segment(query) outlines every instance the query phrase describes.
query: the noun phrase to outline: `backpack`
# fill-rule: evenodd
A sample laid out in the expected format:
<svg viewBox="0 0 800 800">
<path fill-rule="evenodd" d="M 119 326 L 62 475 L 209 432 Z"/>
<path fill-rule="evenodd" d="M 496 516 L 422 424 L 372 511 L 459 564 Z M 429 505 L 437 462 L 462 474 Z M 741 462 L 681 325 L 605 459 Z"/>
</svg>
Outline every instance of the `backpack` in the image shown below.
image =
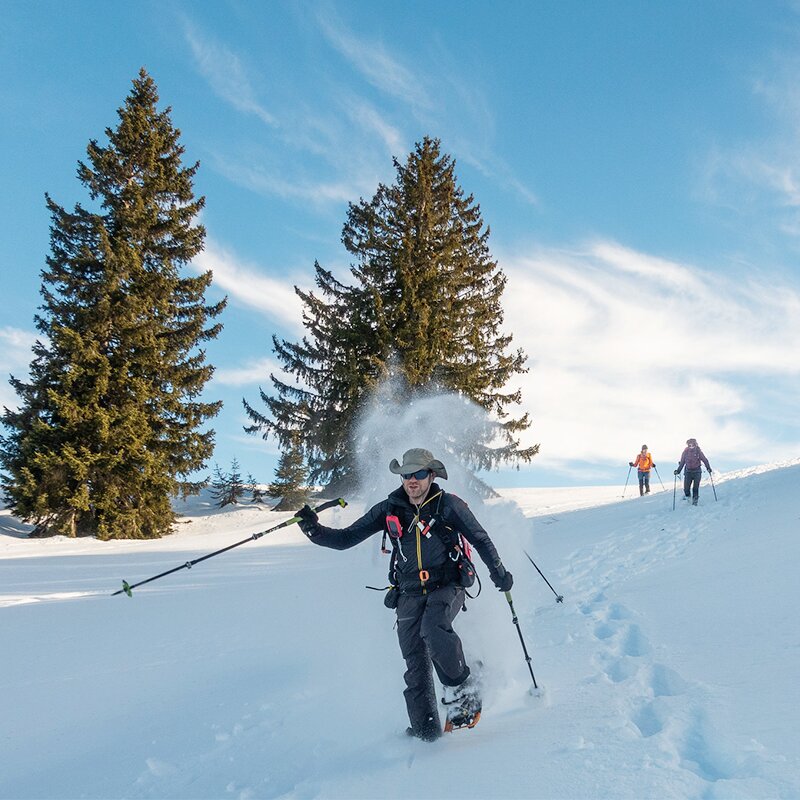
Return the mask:
<svg viewBox="0 0 800 800">
<path fill-rule="evenodd" d="M 444 492 L 442 490 L 430 520 L 420 532 L 422 536 L 434 534 L 443 542 L 448 550 L 448 557 L 452 563 L 453 582 L 467 590 L 476 582 L 477 574 L 471 558 L 471 546 L 461 533 L 438 521 Z M 391 555 L 389 567 L 389 580 L 392 587 L 397 585 L 396 565 L 401 553 L 399 541 L 405 533 L 398 513 L 401 507 L 390 504 L 387 512 L 380 552 Z M 391 550 L 386 547 L 387 534 L 392 544 Z M 478 578 L 479 588 L 475 598 L 480 592 L 480 581 Z"/>
<path fill-rule="evenodd" d="M 686 447 L 685 466 L 687 470 L 696 470 L 701 468 L 702 460 L 702 452 L 698 445 L 693 448 Z"/>
</svg>

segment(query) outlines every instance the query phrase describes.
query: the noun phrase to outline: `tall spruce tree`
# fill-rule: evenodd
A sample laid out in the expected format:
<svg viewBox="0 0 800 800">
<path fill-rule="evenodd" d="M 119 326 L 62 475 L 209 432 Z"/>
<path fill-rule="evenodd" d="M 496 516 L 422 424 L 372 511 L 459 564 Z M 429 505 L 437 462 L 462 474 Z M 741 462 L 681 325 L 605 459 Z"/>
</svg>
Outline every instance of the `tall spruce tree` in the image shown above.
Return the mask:
<svg viewBox="0 0 800 800">
<path fill-rule="evenodd" d="M 274 348 L 286 372 L 296 377 L 294 384 L 270 376 L 276 395 L 260 392 L 268 411 L 262 413 L 244 401 L 253 424 L 248 431 L 275 435 L 284 446 L 292 436 L 303 444 L 312 482 L 327 483 L 339 491 L 355 478 L 354 436 L 359 414 L 379 382 L 391 376 L 409 401 L 416 393 L 432 390 L 457 392 L 488 411 L 496 422 L 486 428 L 484 439 L 454 446 L 458 456 L 475 469 L 489 469 L 504 462 L 530 461 L 539 447 L 520 448 L 518 436 L 531 425 L 527 413 L 513 419 L 508 408 L 520 402 L 520 391 L 507 388 L 515 375 L 526 372 L 524 352 L 510 349 L 512 337 L 502 333 L 503 314 L 501 300 L 507 279 L 488 249 L 489 232 L 472 195 L 466 196 L 456 181 L 454 159 L 440 151 L 440 141 L 426 137 L 409 155 L 404 165 L 395 160 L 396 180 L 391 186 L 380 184 L 372 200 L 350 204 L 342 236 L 343 244 L 354 260 L 350 267 L 355 285 L 344 285 L 316 263 L 315 278 L 320 295 L 295 289 L 303 303 L 303 320 L 308 333 L 300 343 L 274 338 Z"/>
<path fill-rule="evenodd" d="M 200 402 L 198 397 L 213 372 L 198 344 L 216 337 L 222 326 L 209 321 L 220 314 L 226 302 L 208 306 L 203 297 L 212 280 L 211 272 L 195 277 L 182 277 L 178 270 L 202 250 L 206 231 L 194 221 L 205 200 L 193 196 L 193 179 L 199 164 L 184 168 L 178 130 L 172 126 L 169 109 L 157 111 L 158 93 L 152 78 L 142 69 L 118 114 L 119 126 L 107 129 L 108 146 L 89 142 L 87 163 L 79 162 L 77 177 L 100 208 L 94 213 L 77 204 L 71 213 L 47 197 L 51 220 L 51 252 L 41 276 L 43 303 L 34 321 L 43 338 L 36 343 L 28 381 L 10 380 L 20 399 L 19 410 L 5 410 L 2 421 L 9 433 L 0 440 L 0 460 L 6 472 L 1 480 L 13 514 L 35 523 L 35 535 L 96 535 L 101 538 L 153 538 L 168 532 L 174 519 L 169 498 L 190 486 L 183 480 L 212 454 L 214 432 L 200 427 L 218 412 L 221 402 Z"/>
</svg>

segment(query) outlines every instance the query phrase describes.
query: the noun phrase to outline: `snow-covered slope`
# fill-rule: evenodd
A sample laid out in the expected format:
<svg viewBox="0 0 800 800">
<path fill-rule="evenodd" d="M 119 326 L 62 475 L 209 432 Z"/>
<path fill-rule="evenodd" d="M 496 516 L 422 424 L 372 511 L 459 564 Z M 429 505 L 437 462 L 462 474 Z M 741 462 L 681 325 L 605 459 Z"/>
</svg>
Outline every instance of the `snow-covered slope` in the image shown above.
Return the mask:
<svg viewBox="0 0 800 800">
<path fill-rule="evenodd" d="M 800 652 L 797 565 L 800 560 L 800 462 L 715 477 L 718 502 L 705 482 L 698 507 L 672 506 L 672 483 L 643 499 L 618 489 L 505 491 L 505 499 L 476 509 L 516 578 L 513 597 L 543 696 L 530 695 L 531 682 L 506 600 L 489 583 L 456 622 L 469 655 L 486 663 L 484 715 L 479 726 L 428 744 L 404 737 L 403 666 L 395 640 L 393 615 L 365 585 L 384 586 L 386 563 L 375 538 L 344 554 L 311 546 L 294 526 L 134 591 L 134 597 L 109 596 L 122 582 L 141 580 L 278 523 L 287 516 L 252 507 L 220 512 L 194 500 L 174 537 L 147 543 L 25 539 L 26 526 L 0 515 L 0 798 L 795 798 L 800 796 L 800 755 L 797 675 Z M 345 524 L 364 509 L 355 502 L 345 510 L 325 512 L 329 524 Z M 565 600 L 560 605 L 523 553 L 524 547 Z"/>
</svg>

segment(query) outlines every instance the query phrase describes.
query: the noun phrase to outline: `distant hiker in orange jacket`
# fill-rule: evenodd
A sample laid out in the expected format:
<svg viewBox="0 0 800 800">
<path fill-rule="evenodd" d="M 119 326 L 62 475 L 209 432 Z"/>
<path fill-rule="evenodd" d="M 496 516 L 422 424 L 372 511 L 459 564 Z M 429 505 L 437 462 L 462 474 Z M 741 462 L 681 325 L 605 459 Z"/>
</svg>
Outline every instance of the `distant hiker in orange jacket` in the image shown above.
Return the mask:
<svg viewBox="0 0 800 800">
<path fill-rule="evenodd" d="M 632 467 L 637 466 L 640 496 L 650 492 L 650 487 L 649 483 L 650 477 L 650 470 L 656 466 L 648 449 L 647 445 L 642 445 L 641 451 L 636 457 L 634 461 L 628 463 Z"/>
</svg>

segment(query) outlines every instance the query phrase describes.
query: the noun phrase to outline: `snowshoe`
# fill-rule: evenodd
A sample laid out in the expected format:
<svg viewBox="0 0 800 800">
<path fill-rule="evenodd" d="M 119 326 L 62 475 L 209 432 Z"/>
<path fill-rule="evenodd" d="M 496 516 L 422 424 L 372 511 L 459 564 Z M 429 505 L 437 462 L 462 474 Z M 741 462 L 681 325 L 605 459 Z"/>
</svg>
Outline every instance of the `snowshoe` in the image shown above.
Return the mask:
<svg viewBox="0 0 800 800">
<path fill-rule="evenodd" d="M 479 689 L 476 683 L 472 678 L 468 678 L 464 683 L 456 687 L 444 687 L 444 695 L 441 702 L 446 706 L 447 714 L 444 729 L 445 733 L 462 728 L 472 728 L 477 724 L 481 716 L 482 702 Z"/>
</svg>

